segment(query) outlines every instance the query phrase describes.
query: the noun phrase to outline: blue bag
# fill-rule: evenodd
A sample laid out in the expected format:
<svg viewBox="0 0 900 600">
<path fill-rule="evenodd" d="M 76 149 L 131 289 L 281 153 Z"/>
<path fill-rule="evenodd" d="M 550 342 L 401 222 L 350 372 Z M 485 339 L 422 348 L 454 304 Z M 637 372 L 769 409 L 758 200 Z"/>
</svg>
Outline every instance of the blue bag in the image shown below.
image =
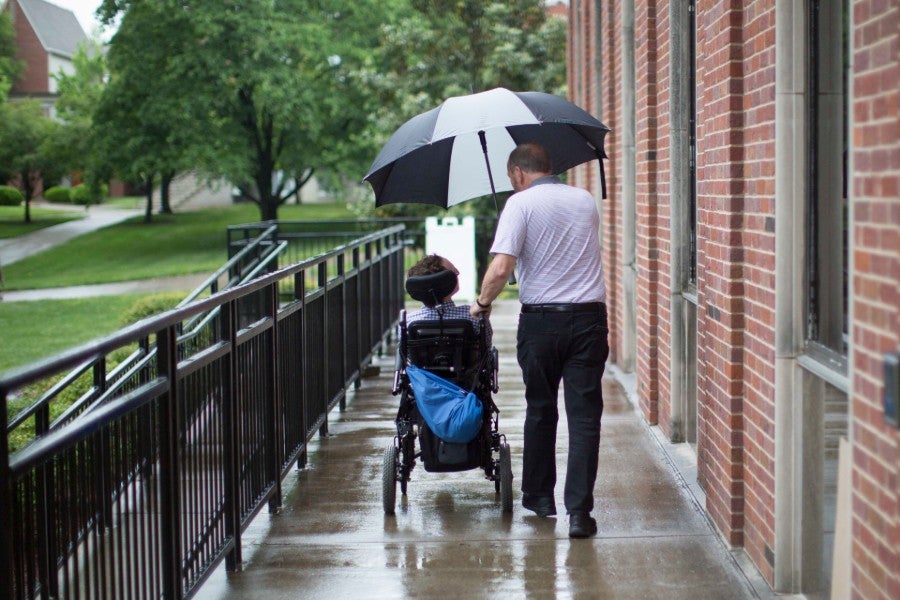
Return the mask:
<svg viewBox="0 0 900 600">
<path fill-rule="evenodd" d="M 413 390 L 419 411 L 433 433 L 446 442 L 455 443 L 467 443 L 473 440 L 481 430 L 483 414 L 482 403 L 474 392 L 468 392 L 455 384 L 419 367 L 411 365 L 406 368 Z"/>
</svg>

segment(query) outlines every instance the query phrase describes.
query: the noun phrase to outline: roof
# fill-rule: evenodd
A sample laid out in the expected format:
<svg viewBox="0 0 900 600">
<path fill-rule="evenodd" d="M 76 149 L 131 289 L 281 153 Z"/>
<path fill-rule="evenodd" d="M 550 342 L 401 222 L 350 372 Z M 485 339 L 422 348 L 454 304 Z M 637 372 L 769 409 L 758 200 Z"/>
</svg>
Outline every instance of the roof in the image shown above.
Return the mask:
<svg viewBox="0 0 900 600">
<path fill-rule="evenodd" d="M 87 37 L 73 12 L 44 0 L 17 0 L 22 12 L 27 18 L 46 51 L 68 57 L 73 56 L 79 44 Z"/>
</svg>

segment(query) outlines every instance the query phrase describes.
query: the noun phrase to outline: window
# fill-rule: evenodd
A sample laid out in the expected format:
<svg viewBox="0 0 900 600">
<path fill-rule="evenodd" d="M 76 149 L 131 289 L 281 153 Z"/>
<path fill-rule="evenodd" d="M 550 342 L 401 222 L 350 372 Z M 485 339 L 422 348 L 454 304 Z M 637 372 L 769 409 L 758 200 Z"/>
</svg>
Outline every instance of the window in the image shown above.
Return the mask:
<svg viewBox="0 0 900 600">
<path fill-rule="evenodd" d="M 847 93 L 849 56 L 849 5 L 848 1 L 821 3 L 817 0 L 810 0 L 808 26 L 808 157 L 808 192 L 806 203 L 807 250 L 806 255 L 807 289 L 806 314 L 806 339 L 844 356 L 847 351 L 848 313 L 848 178 L 847 167 L 849 110 Z"/>
</svg>

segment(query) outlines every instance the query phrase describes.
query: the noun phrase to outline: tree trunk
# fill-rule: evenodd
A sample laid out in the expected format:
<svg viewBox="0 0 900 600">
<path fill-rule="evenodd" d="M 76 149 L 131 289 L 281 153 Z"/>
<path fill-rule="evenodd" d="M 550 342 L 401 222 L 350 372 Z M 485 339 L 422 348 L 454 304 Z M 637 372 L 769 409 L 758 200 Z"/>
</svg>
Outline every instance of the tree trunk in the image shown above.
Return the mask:
<svg viewBox="0 0 900 600">
<path fill-rule="evenodd" d="M 261 220 L 265 221 L 272 220 L 277 220 L 278 204 L 278 199 L 273 197 L 272 188 L 272 177 L 273 167 L 270 161 L 261 160 L 258 164 L 258 168 L 255 179 L 259 196 L 259 201 Z"/>
<path fill-rule="evenodd" d="M 161 203 L 159 211 L 160 214 L 172 214 L 173 212 L 170 203 L 170 187 L 171 183 L 174 178 L 173 174 L 166 173 L 161 176 L 161 182 L 160 191 Z"/>
<path fill-rule="evenodd" d="M 34 187 L 30 171 L 22 171 L 20 175 L 25 203 L 25 213 L 24 217 L 25 223 L 31 223 L 30 203 L 33 196 Z"/>
<path fill-rule="evenodd" d="M 146 203 L 144 219 L 144 223 L 152 223 L 152 210 L 153 188 L 153 183 L 154 177 L 150 176 L 145 180 L 146 190 Z"/>
<path fill-rule="evenodd" d="M 273 221 L 278 219 L 278 203 L 272 198 L 271 193 L 267 199 L 261 199 L 260 204 L 260 208 L 261 220 L 266 221 Z"/>
</svg>

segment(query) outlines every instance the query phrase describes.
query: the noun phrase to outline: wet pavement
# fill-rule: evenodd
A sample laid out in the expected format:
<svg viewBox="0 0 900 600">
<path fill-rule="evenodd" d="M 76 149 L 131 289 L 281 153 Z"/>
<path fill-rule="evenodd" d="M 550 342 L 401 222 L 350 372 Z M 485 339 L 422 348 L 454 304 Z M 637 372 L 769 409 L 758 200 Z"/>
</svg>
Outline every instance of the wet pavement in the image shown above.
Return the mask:
<svg viewBox="0 0 900 600">
<path fill-rule="evenodd" d="M 521 374 L 514 355 L 518 302 L 503 301 L 493 315 L 494 340 L 500 351 L 500 428 L 512 447 L 515 501 L 513 515 L 502 515 L 499 496 L 480 470 L 457 473 L 426 473 L 419 462 L 413 473 L 406 498 L 399 494 L 396 515 L 385 516 L 381 504 L 381 468 L 383 451 L 392 438 L 397 399 L 390 394 L 393 360 L 389 355 L 378 360 L 380 375 L 363 380 L 361 388 L 350 395 L 346 409 L 330 414 L 330 435 L 311 443 L 308 467 L 291 473 L 284 483 L 284 506 L 277 515 L 259 515 L 244 534 L 244 564 L 241 572 L 227 573 L 220 566 L 194 597 L 203 599 L 392 598 L 711 598 L 752 598 L 773 596 L 756 573 L 741 569 L 740 553 L 729 551 L 711 527 L 692 490 L 695 486 L 674 468 L 670 452 L 634 410 L 623 387 L 609 372 L 604 380 L 605 408 L 602 425 L 600 470 L 595 490 L 598 536 L 585 540 L 569 540 L 566 515 L 541 519 L 521 507 L 519 488 L 524 410 Z M 561 511 L 567 437 L 565 417 L 561 414 L 558 438 L 556 503 Z"/>
</svg>

